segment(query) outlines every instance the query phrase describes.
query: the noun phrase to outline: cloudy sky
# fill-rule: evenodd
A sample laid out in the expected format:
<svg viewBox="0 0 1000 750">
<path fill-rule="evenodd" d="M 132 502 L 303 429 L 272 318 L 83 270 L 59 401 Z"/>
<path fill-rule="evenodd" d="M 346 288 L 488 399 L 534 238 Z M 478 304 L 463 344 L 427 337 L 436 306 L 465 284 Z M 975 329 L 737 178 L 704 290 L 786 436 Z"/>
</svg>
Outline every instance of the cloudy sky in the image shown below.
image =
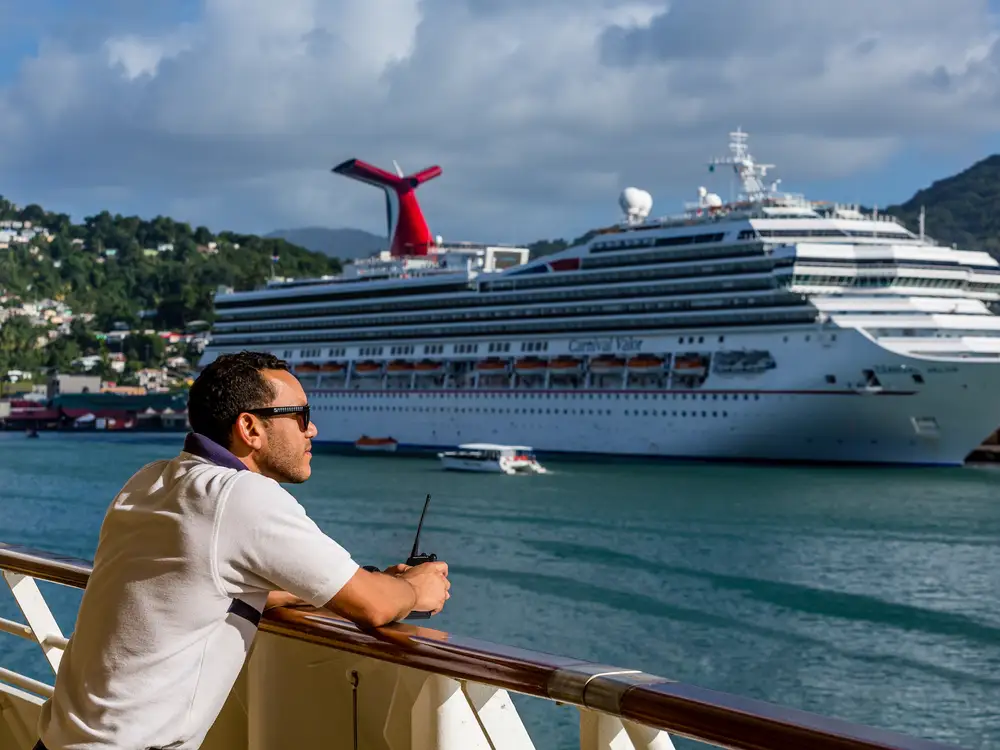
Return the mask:
<svg viewBox="0 0 1000 750">
<path fill-rule="evenodd" d="M 349 226 L 384 232 L 381 192 L 330 173 L 331 166 L 352 156 L 390 167 L 394 158 L 408 171 L 439 163 L 445 173 L 419 191 L 432 231 L 454 240 L 525 242 L 544 237 L 571 236 L 618 219 L 617 196 L 629 184 L 651 191 L 655 214 L 673 212 L 703 185 L 728 197 L 729 179 L 707 174 L 706 159 L 727 154 L 728 131 L 742 125 L 758 160 L 775 164 L 784 189 L 827 199 L 886 205 L 1000 150 L 1000 0 L 838 0 L 832 4 L 799 0 L 163 0 L 0 0 L 0 193 L 22 204 L 36 202 L 79 218 L 102 209 L 150 217 L 160 213 L 212 228 L 259 232 L 306 225 Z"/>
</svg>

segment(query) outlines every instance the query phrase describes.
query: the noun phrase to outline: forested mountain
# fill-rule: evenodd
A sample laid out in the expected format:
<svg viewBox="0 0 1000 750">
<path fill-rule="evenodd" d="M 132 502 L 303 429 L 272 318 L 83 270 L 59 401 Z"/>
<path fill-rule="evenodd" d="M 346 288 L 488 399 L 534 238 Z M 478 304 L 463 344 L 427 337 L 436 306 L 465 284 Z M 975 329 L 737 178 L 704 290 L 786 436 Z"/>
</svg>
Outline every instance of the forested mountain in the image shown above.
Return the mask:
<svg viewBox="0 0 1000 750">
<path fill-rule="evenodd" d="M 939 242 L 948 245 L 957 244 L 960 249 L 989 251 L 994 257 L 1000 258 L 1000 155 L 992 155 L 960 173 L 937 181 L 927 188 L 919 191 L 908 202 L 885 209 L 889 213 L 904 221 L 910 229 L 916 231 L 921 205 L 925 210 L 925 232 Z"/>
<path fill-rule="evenodd" d="M 265 238 L 278 238 L 312 251 L 319 252 L 331 257 L 335 257 L 343 261 L 368 257 L 374 253 L 387 248 L 390 242 L 385 238 L 360 229 L 344 228 L 335 229 L 320 227 L 303 227 L 305 228 L 276 230 L 267 234 Z"/>
<path fill-rule="evenodd" d="M 263 283 L 273 272 L 280 277 L 339 273 L 340 263 L 334 258 L 300 248 L 283 240 L 226 232 L 215 235 L 207 229 L 159 216 L 150 221 L 103 212 L 85 218 L 83 224 L 73 224 L 67 215 L 48 212 L 34 204 L 20 209 L 0 196 L 0 245 L 9 245 L 0 251 L 0 286 L 7 294 L 29 301 L 47 298 L 65 302 L 75 312 L 94 312 L 96 328 L 107 331 L 116 320 L 135 326 L 143 316 L 148 327 L 179 328 L 195 320 L 212 321 L 212 295 L 220 284 L 240 290 L 251 289 Z"/>
</svg>

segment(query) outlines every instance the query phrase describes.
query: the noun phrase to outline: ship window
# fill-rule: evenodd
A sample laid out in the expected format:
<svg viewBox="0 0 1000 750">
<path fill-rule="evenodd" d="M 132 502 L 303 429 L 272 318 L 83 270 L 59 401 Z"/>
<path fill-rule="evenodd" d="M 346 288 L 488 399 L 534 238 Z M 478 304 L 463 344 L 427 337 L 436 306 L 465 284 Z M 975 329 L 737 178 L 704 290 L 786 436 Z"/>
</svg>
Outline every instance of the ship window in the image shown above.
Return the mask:
<svg viewBox="0 0 1000 750">
<path fill-rule="evenodd" d="M 836 383 L 836 376 L 834 375 L 828 374 L 825 379 L 827 383 L 832 384 Z"/>
</svg>

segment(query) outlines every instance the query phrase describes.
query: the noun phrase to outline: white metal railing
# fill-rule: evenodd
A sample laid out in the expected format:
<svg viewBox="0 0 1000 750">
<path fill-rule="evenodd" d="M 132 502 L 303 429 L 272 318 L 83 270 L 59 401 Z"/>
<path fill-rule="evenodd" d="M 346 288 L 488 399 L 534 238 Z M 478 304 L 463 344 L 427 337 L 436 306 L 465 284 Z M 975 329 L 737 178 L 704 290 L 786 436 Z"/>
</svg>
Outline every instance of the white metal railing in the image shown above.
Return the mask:
<svg viewBox="0 0 1000 750">
<path fill-rule="evenodd" d="M 511 699 L 512 691 L 577 708 L 580 750 L 674 750 L 671 733 L 729 749 L 806 748 L 813 750 L 945 750 L 944 745 L 682 684 L 640 671 L 506 647 L 402 623 L 370 631 L 312 607 L 289 607 L 270 610 L 263 619 L 250 656 L 226 704 L 202 747 L 206 750 L 284 750 L 291 747 L 362 748 L 369 750 L 534 750 L 534 744 Z M 37 642 L 55 674 L 67 643 L 34 579 L 84 588 L 90 574 L 90 562 L 0 543 L 0 567 L 26 622 L 0 619 L 0 631 Z M 0 750 L 29 750 L 37 739 L 34 728 L 41 702 L 52 694 L 51 685 L 0 667 Z"/>
</svg>

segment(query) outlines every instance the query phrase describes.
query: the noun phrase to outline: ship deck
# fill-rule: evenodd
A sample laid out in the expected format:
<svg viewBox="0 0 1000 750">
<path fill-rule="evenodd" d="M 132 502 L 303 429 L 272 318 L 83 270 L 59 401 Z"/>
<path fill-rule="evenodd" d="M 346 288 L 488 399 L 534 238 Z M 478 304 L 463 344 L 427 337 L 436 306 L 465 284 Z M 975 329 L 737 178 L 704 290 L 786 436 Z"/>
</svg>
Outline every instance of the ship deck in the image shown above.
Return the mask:
<svg viewBox="0 0 1000 750">
<path fill-rule="evenodd" d="M 372 750 L 526 750 L 536 747 L 511 700 L 512 693 L 558 703 L 577 711 L 580 750 L 666 750 L 674 747 L 671 737 L 688 737 L 714 746 L 747 750 L 805 747 L 815 750 L 943 750 L 950 746 L 681 683 L 634 669 L 509 647 L 403 623 L 370 630 L 310 607 L 284 607 L 265 613 L 253 650 L 223 710 L 202 746 L 204 750 L 267 750 L 292 747 L 365 748 Z M 54 675 L 67 642 L 35 581 L 85 588 L 92 563 L 35 549 L 0 543 L 0 568 L 24 617 L 24 623 L 0 618 L 0 631 L 38 643 Z M 51 685 L 0 666 L 0 750 L 30 750 L 36 740 L 35 727 L 41 703 L 53 692 Z"/>
</svg>

